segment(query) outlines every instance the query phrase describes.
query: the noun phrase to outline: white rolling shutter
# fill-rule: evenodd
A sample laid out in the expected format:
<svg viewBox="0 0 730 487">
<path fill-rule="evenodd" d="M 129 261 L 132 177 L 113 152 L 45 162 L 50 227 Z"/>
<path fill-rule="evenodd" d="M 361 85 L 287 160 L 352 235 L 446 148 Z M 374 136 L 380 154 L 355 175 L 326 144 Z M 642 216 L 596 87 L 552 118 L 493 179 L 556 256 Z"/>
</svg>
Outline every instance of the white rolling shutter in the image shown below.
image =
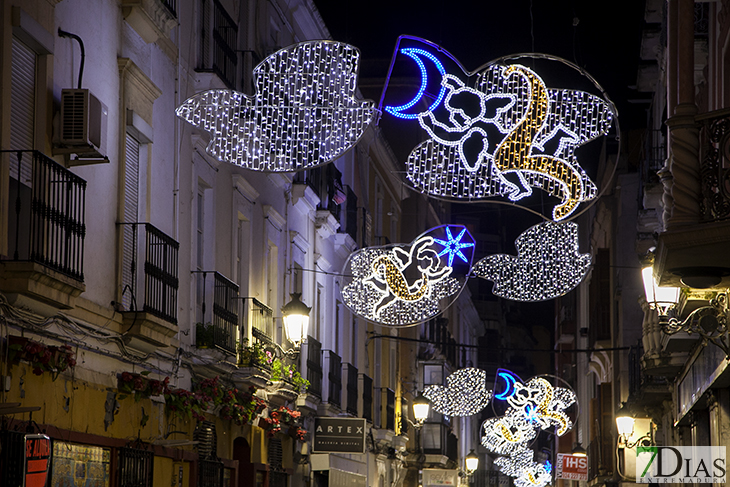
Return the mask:
<svg viewBox="0 0 730 487">
<path fill-rule="evenodd" d="M 10 149 L 21 150 L 29 150 L 34 149 L 35 99 L 36 53 L 13 36 L 12 43 L 11 76 L 11 117 L 10 126 L 11 130 Z M 31 165 L 32 157 L 30 153 L 25 153 L 22 159 L 20 169 L 20 183 L 31 186 Z M 10 177 L 18 180 L 18 161 L 16 155 L 10 155 Z"/>
<path fill-rule="evenodd" d="M 136 223 L 138 219 L 139 193 L 139 158 L 140 144 L 134 137 L 127 133 L 126 137 L 125 154 L 124 206 L 124 223 Z M 138 293 L 134 283 L 135 276 L 132 271 L 132 263 L 135 259 L 137 242 L 143 237 L 144 229 L 136 225 L 122 225 L 123 237 L 122 268 L 122 286 L 130 286 L 131 290 L 125 290 L 122 299 L 123 306 L 128 310 L 132 310 L 132 292 Z M 140 266 L 145 264 L 136 259 L 136 270 L 139 274 Z M 135 231 L 137 236 L 135 240 Z"/>
</svg>

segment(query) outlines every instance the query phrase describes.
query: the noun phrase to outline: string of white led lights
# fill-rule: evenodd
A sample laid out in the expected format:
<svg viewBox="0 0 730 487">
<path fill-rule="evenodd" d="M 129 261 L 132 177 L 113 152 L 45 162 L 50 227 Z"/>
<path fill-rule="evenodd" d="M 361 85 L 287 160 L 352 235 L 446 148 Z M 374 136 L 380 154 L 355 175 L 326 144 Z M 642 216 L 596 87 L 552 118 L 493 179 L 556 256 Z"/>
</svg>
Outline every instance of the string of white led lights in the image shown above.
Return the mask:
<svg viewBox="0 0 730 487">
<path fill-rule="evenodd" d="M 309 41 L 282 49 L 269 56 L 253 70 L 256 92 L 253 97 L 231 90 L 211 90 L 194 95 L 177 108 L 176 115 L 208 133 L 212 136 L 206 151 L 217 159 L 257 171 L 284 172 L 297 171 L 325 164 L 339 157 L 356 144 L 376 115 L 372 102 L 355 99 L 360 52 L 352 46 L 334 41 Z"/>
</svg>

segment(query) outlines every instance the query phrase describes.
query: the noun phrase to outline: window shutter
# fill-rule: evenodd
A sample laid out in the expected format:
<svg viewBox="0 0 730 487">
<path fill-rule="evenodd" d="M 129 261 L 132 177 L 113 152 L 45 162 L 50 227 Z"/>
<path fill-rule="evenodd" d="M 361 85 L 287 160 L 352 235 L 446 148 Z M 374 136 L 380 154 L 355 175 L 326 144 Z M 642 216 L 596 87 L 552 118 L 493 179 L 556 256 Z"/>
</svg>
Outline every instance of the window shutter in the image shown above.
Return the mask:
<svg viewBox="0 0 730 487">
<path fill-rule="evenodd" d="M 35 99 L 36 53 L 13 36 L 12 43 L 11 80 L 11 127 L 10 148 L 17 150 L 29 150 L 34 149 Z M 20 183 L 31 186 L 31 164 L 32 158 L 31 154 L 25 153 L 22 158 L 20 170 Z M 13 154 L 10 159 L 10 178 L 18 179 L 18 160 Z"/>
<path fill-rule="evenodd" d="M 124 205 L 124 223 L 136 223 L 138 218 L 139 178 L 139 142 L 129 134 L 126 135 L 125 158 Z M 122 260 L 122 286 L 128 285 L 132 289 L 123 293 L 122 303 L 126 310 L 132 310 L 132 292 L 136 293 L 134 265 L 136 253 L 136 245 L 138 229 L 136 225 L 122 225 L 123 239 Z"/>
</svg>

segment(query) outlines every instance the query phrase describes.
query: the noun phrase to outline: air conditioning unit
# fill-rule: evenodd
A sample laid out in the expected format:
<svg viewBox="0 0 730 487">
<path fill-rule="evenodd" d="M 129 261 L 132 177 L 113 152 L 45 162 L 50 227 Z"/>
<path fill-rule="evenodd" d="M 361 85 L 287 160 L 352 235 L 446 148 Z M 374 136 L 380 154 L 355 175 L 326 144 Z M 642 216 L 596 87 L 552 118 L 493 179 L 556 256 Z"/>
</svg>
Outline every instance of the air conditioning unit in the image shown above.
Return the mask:
<svg viewBox="0 0 730 487">
<path fill-rule="evenodd" d="M 108 161 L 106 147 L 108 108 L 87 89 L 63 89 L 61 96 L 60 133 L 59 141 L 61 145 L 53 152 L 60 153 L 76 154 L 77 158 L 71 161 L 78 161 L 100 162 L 104 160 Z"/>
</svg>

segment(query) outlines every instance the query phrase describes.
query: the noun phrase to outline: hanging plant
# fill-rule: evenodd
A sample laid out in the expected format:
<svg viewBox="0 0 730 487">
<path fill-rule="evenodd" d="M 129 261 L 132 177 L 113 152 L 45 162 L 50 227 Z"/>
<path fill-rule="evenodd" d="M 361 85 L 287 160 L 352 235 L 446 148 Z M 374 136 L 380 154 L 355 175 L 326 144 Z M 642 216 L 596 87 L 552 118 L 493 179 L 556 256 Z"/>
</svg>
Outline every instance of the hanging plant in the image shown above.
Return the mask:
<svg viewBox="0 0 730 487">
<path fill-rule="evenodd" d="M 207 418 L 202 414 L 208 409 L 208 402 L 203 400 L 202 395 L 196 394 L 190 391 L 179 388 L 170 390 L 164 394 L 165 400 L 165 408 L 167 413 L 174 415 L 182 419 L 195 419 L 199 421 L 203 421 Z"/>
<path fill-rule="evenodd" d="M 162 381 L 145 377 L 151 372 L 145 371 L 138 374 L 136 373 L 124 372 L 118 375 L 118 389 L 123 393 L 118 399 L 123 399 L 127 397 L 126 395 L 134 395 L 135 401 L 152 396 L 162 395 L 169 391 L 169 386 L 170 378 L 166 377 Z"/>
<path fill-rule="evenodd" d="M 300 428 L 296 423 L 301 416 L 301 412 L 283 406 L 271 411 L 270 410 L 268 418 L 261 418 L 258 425 L 267 432 L 268 437 L 272 437 L 277 433 L 281 431 L 284 427 L 288 432 L 295 428 L 295 432 Z M 302 430 L 304 433 L 300 436 L 304 437 L 306 434 L 306 430 Z"/>
<path fill-rule="evenodd" d="M 18 362 L 21 360 L 27 361 L 31 366 L 34 374 L 39 376 L 46 372 L 52 373 L 52 380 L 56 380 L 61 373 L 76 365 L 75 354 L 71 346 L 67 345 L 57 346 L 50 346 L 22 337 L 15 337 L 11 336 L 10 339 L 8 358 L 10 362 Z"/>
<path fill-rule="evenodd" d="M 285 365 L 281 359 L 277 358 L 272 360 L 271 369 L 271 380 L 274 381 L 283 380 L 292 383 L 297 391 L 297 392 L 302 393 L 306 391 L 310 385 L 310 382 L 302 377 L 294 364 Z"/>
</svg>

